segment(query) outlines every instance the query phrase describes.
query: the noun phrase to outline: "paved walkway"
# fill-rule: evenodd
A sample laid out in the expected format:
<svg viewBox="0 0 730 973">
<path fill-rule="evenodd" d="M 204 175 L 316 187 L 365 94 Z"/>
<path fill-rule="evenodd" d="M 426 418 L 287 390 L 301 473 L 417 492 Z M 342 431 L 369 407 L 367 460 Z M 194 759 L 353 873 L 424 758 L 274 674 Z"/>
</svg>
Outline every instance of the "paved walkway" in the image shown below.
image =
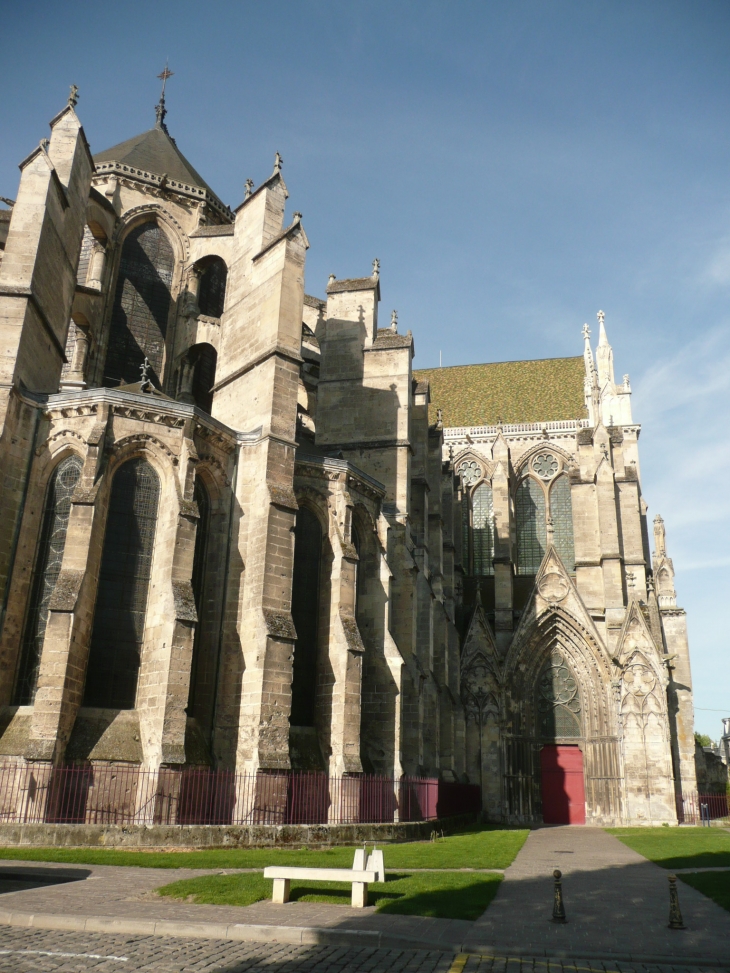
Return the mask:
<svg viewBox="0 0 730 973">
<path fill-rule="evenodd" d="M 347 906 L 294 902 L 282 906 L 263 901 L 247 907 L 200 905 L 157 897 L 155 889 L 170 882 L 212 872 L 207 870 L 62 865 L 3 861 L 0 870 L 0 970 L 17 968 L 1 951 L 9 936 L 20 935 L 42 939 L 53 931 L 112 941 L 123 935 L 148 944 L 164 937 L 206 940 L 214 953 L 224 941 L 237 950 L 245 942 L 254 952 L 277 943 L 288 948 L 339 948 L 403 952 L 403 970 L 417 951 L 428 968 L 442 970 L 438 957 L 447 955 L 455 962 L 454 973 L 499 969 L 506 963 L 510 971 L 529 967 L 540 973 L 561 968 L 560 957 L 575 959 L 570 970 L 602 969 L 599 958 L 612 970 L 647 968 L 644 964 L 730 968 L 730 915 L 683 882 L 677 883 L 687 931 L 668 931 L 668 874 L 598 828 L 546 828 L 532 832 L 510 869 L 491 908 L 476 922 L 378 914 L 373 909 L 353 910 Z M 552 908 L 552 871 L 561 867 L 568 924 L 560 927 L 549 922 Z M 134 967 L 124 964 L 124 969 L 198 969 L 194 965 Z M 290 967 L 288 959 L 281 969 L 320 969 L 318 962 Z M 211 965 L 210 970 L 233 971 L 238 966 Z M 65 879 L 65 884 L 38 884 L 50 878 Z M 278 962 L 266 962 L 266 969 L 279 970 Z"/>
<path fill-rule="evenodd" d="M 506 870 L 504 882 L 490 908 L 473 926 L 464 945 L 469 950 L 516 952 L 522 955 L 564 954 L 575 956 L 673 957 L 678 964 L 683 958 L 710 960 L 730 966 L 730 914 L 682 881 L 678 882 L 681 909 L 687 930 L 668 930 L 668 871 L 648 861 L 602 829 L 583 827 L 552 827 L 532 831 L 512 866 Z M 553 895 L 552 871 L 557 867 L 563 872 L 563 892 L 568 923 L 562 926 L 551 922 Z"/>
</svg>

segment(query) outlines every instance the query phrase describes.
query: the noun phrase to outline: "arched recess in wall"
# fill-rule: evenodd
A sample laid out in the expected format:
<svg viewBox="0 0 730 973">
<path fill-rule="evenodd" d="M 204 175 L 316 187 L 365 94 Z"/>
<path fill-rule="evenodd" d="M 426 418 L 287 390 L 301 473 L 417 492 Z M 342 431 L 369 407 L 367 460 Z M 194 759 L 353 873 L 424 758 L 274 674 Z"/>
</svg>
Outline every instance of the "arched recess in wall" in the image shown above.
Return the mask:
<svg viewBox="0 0 730 973">
<path fill-rule="evenodd" d="M 323 533 L 319 518 L 307 506 L 300 506 L 296 519 L 292 598 L 292 617 L 297 636 L 293 662 L 292 699 L 290 725 L 314 727 L 317 677 L 317 664 Z"/>
<path fill-rule="evenodd" d="M 160 491 L 159 476 L 145 459 L 137 458 L 126 462 L 117 470 L 112 483 L 97 594 L 84 697 L 84 706 L 126 709 L 135 708 L 137 684 L 143 642 Z"/>
<path fill-rule="evenodd" d="M 157 387 L 161 386 L 174 266 L 174 254 L 172 246 L 161 226 L 155 221 L 147 221 L 133 228 L 123 241 L 110 325 L 109 340 L 104 371 L 104 386 L 136 383 L 140 378 L 140 367 L 146 356 L 151 364 L 150 377 Z"/>
<path fill-rule="evenodd" d="M 195 718 L 206 734 L 210 734 L 214 704 L 216 671 L 215 646 L 208 629 L 210 595 L 206 568 L 210 535 L 211 504 L 208 492 L 200 476 L 196 476 L 194 488 L 194 499 L 198 507 L 199 517 L 197 525 L 192 574 L 192 586 L 198 620 L 195 630 L 187 711 L 188 716 Z"/>
<path fill-rule="evenodd" d="M 553 483 L 550 490 L 550 509 L 553 526 L 553 542 L 556 550 L 568 572 L 573 573 L 575 569 L 575 558 L 573 520 L 570 483 L 567 475 L 561 475 Z"/>
<path fill-rule="evenodd" d="M 187 357 L 187 362 L 192 371 L 191 394 L 194 404 L 204 411 L 210 413 L 212 405 L 212 389 L 214 385 L 217 365 L 217 351 L 210 343 L 201 343 L 191 347 Z"/>
<path fill-rule="evenodd" d="M 227 281 L 227 268 L 225 262 L 219 257 L 213 256 L 201 260 L 197 266 L 202 270 L 199 288 L 198 299 L 198 306 L 202 315 L 218 318 L 223 314 Z"/>
<path fill-rule="evenodd" d="M 517 574 L 522 575 L 534 576 L 537 572 L 545 554 L 547 543 L 545 495 L 541 484 L 529 475 L 518 486 L 515 496 L 515 519 L 517 546 Z"/>
<path fill-rule="evenodd" d="M 63 459 L 52 474 L 47 490 L 39 543 L 31 583 L 31 593 L 25 623 L 15 690 L 15 705 L 31 705 L 35 696 L 42 649 L 47 624 L 50 599 L 60 574 L 71 508 L 71 498 L 80 478 L 82 467 L 82 460 L 76 455 Z"/>
</svg>

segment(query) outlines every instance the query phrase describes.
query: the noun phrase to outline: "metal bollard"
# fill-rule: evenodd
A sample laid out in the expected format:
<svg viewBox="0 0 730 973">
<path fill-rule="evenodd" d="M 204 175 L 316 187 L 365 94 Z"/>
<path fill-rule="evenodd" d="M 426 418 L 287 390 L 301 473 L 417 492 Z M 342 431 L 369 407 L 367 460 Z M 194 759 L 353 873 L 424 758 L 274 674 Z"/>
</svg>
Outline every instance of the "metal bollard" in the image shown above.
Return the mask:
<svg viewBox="0 0 730 973">
<path fill-rule="evenodd" d="M 552 917 L 550 921 L 563 924 L 567 922 L 562 893 L 562 881 L 561 883 L 562 874 L 560 870 L 555 869 L 553 873 L 554 881 L 554 900 Z"/>
<path fill-rule="evenodd" d="M 686 929 L 681 912 L 679 902 L 677 886 L 677 880 L 675 875 L 668 876 L 669 886 L 670 905 L 669 914 L 669 923 L 668 928 L 673 929 Z"/>
</svg>

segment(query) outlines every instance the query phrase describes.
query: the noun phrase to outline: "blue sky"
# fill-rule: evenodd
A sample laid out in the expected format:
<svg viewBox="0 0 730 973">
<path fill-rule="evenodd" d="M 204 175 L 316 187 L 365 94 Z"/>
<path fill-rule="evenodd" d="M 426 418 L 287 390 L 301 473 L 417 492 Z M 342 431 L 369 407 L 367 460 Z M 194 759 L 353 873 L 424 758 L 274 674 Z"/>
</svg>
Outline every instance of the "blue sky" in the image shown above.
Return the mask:
<svg viewBox="0 0 730 973">
<path fill-rule="evenodd" d="M 168 83 L 168 124 L 181 149 L 225 202 L 237 205 L 247 176 L 258 183 L 271 173 L 274 151 L 281 151 L 292 210 L 302 211 L 309 240 L 307 291 L 322 295 L 329 272 L 341 277 L 368 274 L 373 257 L 380 257 L 384 314 L 397 307 L 401 329 L 415 332 L 417 367 L 471 362 L 581 354 L 581 326 L 603 308 L 619 374 L 631 374 L 635 420 L 642 422 L 642 480 L 651 515 L 664 515 L 681 605 L 688 609 L 698 729 L 718 737 L 721 715 L 730 715 L 730 674 L 726 601 L 730 584 L 729 446 L 727 434 L 730 394 L 730 4 L 712 0 L 442 2 L 214 2 L 36 3 L 32 7 L 2 2 L 4 96 L 0 105 L 0 195 L 15 196 L 19 162 L 47 133 L 47 122 L 64 104 L 70 82 L 81 88 L 78 110 L 94 152 L 151 127 L 165 58 L 176 75 Z"/>
</svg>

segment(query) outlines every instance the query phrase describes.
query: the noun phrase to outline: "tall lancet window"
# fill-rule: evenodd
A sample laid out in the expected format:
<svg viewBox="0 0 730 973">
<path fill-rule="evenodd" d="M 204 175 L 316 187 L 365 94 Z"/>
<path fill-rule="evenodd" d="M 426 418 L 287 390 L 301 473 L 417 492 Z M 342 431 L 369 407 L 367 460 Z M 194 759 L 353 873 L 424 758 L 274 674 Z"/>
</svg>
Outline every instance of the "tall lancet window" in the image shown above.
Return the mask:
<svg viewBox="0 0 730 973">
<path fill-rule="evenodd" d="M 553 526 L 555 548 L 569 573 L 573 573 L 575 569 L 575 558 L 571 493 L 569 479 L 563 475 L 554 482 L 550 492 L 550 507 Z"/>
<path fill-rule="evenodd" d="M 146 356 L 151 363 L 150 377 L 159 388 L 161 380 L 171 296 L 170 291 L 174 267 L 174 256 L 172 247 L 163 230 L 155 222 L 147 222 L 133 229 L 125 239 L 122 249 L 111 320 L 109 339 L 104 375 L 104 385 L 111 386 L 135 383 L 140 379 L 140 367 Z"/>
<path fill-rule="evenodd" d="M 200 282 L 198 301 L 201 314 L 214 317 L 221 317 L 223 313 L 227 280 L 227 269 L 225 263 L 219 257 L 213 257 L 208 260 L 204 267 Z"/>
<path fill-rule="evenodd" d="M 84 699 L 85 706 L 125 709 L 134 709 L 143 641 L 159 499 L 159 478 L 150 464 L 142 459 L 133 459 L 121 466 L 113 479 L 100 572 Z"/>
<path fill-rule="evenodd" d="M 487 483 L 482 481 L 475 489 L 471 497 L 472 521 L 473 574 L 477 576 L 488 576 L 494 573 L 493 561 L 494 555 L 493 502 L 492 487 Z"/>
<path fill-rule="evenodd" d="M 40 538 L 32 580 L 29 606 L 25 624 L 15 694 L 15 705 L 29 705 L 34 701 L 42 650 L 47 624 L 50 599 L 60 574 L 71 507 L 71 498 L 81 476 L 82 462 L 78 457 L 72 456 L 61 461 L 52 475 L 47 492 Z"/>
<path fill-rule="evenodd" d="M 533 477 L 527 477 L 518 486 L 515 498 L 515 516 L 517 540 L 517 565 L 518 575 L 533 575 L 537 573 L 545 553 L 547 540 L 546 533 L 546 519 L 545 498 L 542 486 Z"/>
<path fill-rule="evenodd" d="M 200 478 L 196 477 L 194 489 L 194 499 L 198 508 L 199 516 L 196 533 L 191 584 L 198 618 L 194 636 L 188 707 L 188 715 L 197 719 L 207 729 L 207 718 L 210 714 L 214 689 L 212 683 L 215 674 L 212 670 L 210 657 L 203 657 L 203 647 L 206 642 L 205 635 L 207 616 L 206 566 L 210 519 L 210 502 L 208 493 Z"/>
<path fill-rule="evenodd" d="M 315 714 L 317 651 L 318 637 L 320 578 L 323 538 L 321 525 L 315 514 L 305 507 L 300 507 L 296 519 L 292 598 L 292 617 L 297 636 L 293 665 L 292 698 L 290 722 L 292 726 L 313 726 Z"/>
</svg>

